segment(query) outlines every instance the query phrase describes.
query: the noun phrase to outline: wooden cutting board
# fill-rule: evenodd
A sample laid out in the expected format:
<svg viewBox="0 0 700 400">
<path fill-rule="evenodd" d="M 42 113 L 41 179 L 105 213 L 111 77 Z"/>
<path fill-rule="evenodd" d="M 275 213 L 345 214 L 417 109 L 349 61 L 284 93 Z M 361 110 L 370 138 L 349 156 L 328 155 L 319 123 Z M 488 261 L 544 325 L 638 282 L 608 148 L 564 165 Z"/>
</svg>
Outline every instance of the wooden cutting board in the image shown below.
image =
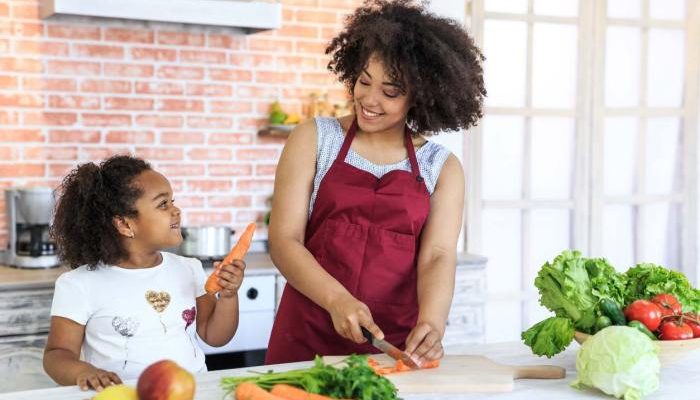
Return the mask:
<svg viewBox="0 0 700 400">
<path fill-rule="evenodd" d="M 513 391 L 514 379 L 560 379 L 565 377 L 566 372 L 564 368 L 548 365 L 506 365 L 497 363 L 485 357 L 476 355 L 445 355 L 438 368 L 402 372 L 386 375 L 397 387 L 399 394 L 436 393 L 506 392 Z M 391 366 L 395 363 L 391 358 L 383 354 L 370 356 L 385 366 Z M 345 358 L 344 356 L 325 356 L 324 361 L 332 363 L 337 362 Z"/>
</svg>

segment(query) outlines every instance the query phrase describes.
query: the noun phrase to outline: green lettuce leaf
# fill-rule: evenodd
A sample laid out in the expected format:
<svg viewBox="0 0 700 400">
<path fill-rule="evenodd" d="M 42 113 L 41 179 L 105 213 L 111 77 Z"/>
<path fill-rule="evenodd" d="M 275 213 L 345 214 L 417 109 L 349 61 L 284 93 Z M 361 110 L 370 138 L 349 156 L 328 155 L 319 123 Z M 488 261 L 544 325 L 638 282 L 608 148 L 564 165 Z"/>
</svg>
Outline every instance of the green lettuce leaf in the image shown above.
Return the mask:
<svg viewBox="0 0 700 400">
<path fill-rule="evenodd" d="M 649 299 L 657 294 L 664 293 L 672 294 L 678 299 L 682 306 L 684 312 L 700 312 L 700 291 L 692 287 L 685 275 L 680 272 L 671 270 L 659 265 L 648 263 L 643 263 L 637 265 L 626 272 L 625 276 L 627 283 L 624 295 L 625 304 L 628 304 L 638 299 Z"/>
<path fill-rule="evenodd" d="M 574 328 L 570 319 L 558 317 L 551 317 L 536 324 L 526 331 L 521 333 L 521 337 L 525 344 L 531 347 L 534 354 L 550 358 L 564 350 L 571 342 L 574 336 Z"/>
</svg>

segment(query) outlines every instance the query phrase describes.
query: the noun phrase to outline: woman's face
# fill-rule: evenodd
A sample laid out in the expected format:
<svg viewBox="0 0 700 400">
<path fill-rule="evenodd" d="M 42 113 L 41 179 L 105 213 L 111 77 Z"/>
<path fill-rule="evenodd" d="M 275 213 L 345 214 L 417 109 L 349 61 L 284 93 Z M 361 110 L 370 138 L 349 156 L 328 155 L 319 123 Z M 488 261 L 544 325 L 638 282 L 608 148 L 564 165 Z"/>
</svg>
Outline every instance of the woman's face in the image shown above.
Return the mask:
<svg viewBox="0 0 700 400">
<path fill-rule="evenodd" d="M 142 194 L 136 201 L 134 205 L 138 212 L 137 216 L 129 221 L 133 226 L 134 240 L 138 241 L 139 245 L 144 248 L 158 250 L 165 248 L 178 246 L 182 240 L 180 225 L 181 210 L 174 205 L 172 188 L 168 180 L 158 172 L 151 170 L 146 170 L 135 177 L 132 183 L 142 189 Z"/>
<path fill-rule="evenodd" d="M 360 129 L 365 132 L 380 132 L 398 128 L 402 129 L 406 122 L 406 117 L 409 110 L 409 97 L 407 93 L 403 93 L 397 82 L 392 82 L 386 71 L 383 63 L 378 57 L 372 56 L 354 84 L 354 105 Z"/>
</svg>

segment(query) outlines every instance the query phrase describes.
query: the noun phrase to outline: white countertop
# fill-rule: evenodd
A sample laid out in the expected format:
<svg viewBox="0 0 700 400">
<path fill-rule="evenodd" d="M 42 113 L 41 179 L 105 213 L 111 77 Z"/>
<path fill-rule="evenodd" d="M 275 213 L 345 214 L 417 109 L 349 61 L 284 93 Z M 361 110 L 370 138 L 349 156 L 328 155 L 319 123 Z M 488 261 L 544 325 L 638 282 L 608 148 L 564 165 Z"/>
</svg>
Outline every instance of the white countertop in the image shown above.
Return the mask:
<svg viewBox="0 0 700 400">
<path fill-rule="evenodd" d="M 542 400 L 555 399 L 559 400 L 574 399 L 613 399 L 593 390 L 581 391 L 569 387 L 569 383 L 575 378 L 575 355 L 579 347 L 575 342 L 564 352 L 551 359 L 541 358 L 532 355 L 529 349 L 519 342 L 455 346 L 447 349 L 449 354 L 478 354 L 487 356 L 495 361 L 506 364 L 550 364 L 565 367 L 568 375 L 563 379 L 549 380 L 516 380 L 513 392 L 489 394 L 478 393 L 454 395 L 421 395 L 401 396 L 406 400 L 426 400 L 438 398 L 442 400 L 473 399 L 497 399 Z M 695 352 L 671 367 L 662 370 L 660 390 L 644 399 L 650 400 L 673 399 L 698 399 L 696 383 L 700 377 L 700 352 Z M 220 377 L 227 376 L 247 375 L 249 370 L 265 371 L 270 367 L 254 367 L 248 368 L 207 372 L 196 377 L 197 385 L 196 400 L 223 400 L 222 392 L 219 386 Z M 89 399 L 95 392 L 82 392 L 76 386 L 0 394 L 0 400 L 23 400 L 30 399 L 57 400 L 68 400 Z M 311 362 L 276 365 L 274 370 L 286 370 L 311 365 Z M 128 381 L 129 384 L 135 385 L 135 381 Z"/>
</svg>

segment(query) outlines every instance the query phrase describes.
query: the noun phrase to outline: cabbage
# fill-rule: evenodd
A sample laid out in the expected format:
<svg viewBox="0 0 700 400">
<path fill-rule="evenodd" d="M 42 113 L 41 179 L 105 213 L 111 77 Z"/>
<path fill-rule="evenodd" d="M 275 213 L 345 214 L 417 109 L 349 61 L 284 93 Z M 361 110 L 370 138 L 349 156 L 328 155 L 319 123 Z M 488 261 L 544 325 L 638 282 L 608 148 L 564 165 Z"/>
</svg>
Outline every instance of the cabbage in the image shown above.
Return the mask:
<svg viewBox="0 0 700 400">
<path fill-rule="evenodd" d="M 570 385 L 580 390 L 586 387 L 597 388 L 607 394 L 627 400 L 638 400 L 658 389 L 660 364 L 658 357 L 658 346 L 648 337 L 634 328 L 623 326 L 611 326 L 600 331 L 586 340 L 577 354 L 576 366 L 578 374 L 577 378 Z"/>
</svg>

